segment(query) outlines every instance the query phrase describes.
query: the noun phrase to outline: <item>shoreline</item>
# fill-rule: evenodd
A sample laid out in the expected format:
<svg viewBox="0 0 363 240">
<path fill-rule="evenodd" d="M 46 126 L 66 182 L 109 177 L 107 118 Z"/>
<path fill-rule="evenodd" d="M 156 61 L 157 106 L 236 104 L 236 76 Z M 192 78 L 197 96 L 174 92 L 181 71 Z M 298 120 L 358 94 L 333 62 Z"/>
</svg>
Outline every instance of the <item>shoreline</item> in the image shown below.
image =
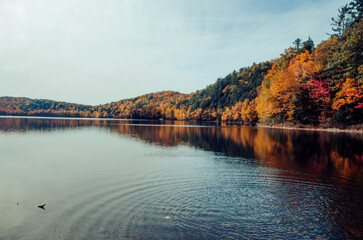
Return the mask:
<svg viewBox="0 0 363 240">
<path fill-rule="evenodd" d="M 196 121 L 201 123 L 206 122 L 224 123 L 237 124 L 243 126 L 251 126 L 261 128 L 281 129 L 284 130 L 293 130 L 314 131 L 327 132 L 344 133 L 363 134 L 363 129 L 345 129 L 330 127 L 326 128 L 318 127 L 317 128 L 305 126 L 307 127 L 286 126 L 280 125 L 268 125 L 259 123 L 255 124 L 241 124 L 241 122 L 235 122 L 219 121 Z M 62 119 L 66 120 L 70 119 L 77 120 L 147 120 L 151 120 L 156 121 L 153 119 L 139 119 L 105 118 L 95 118 L 73 117 L 63 117 L 59 116 L 55 117 L 51 116 L 33 116 L 11 115 L 0 115 L 0 118 L 30 118 L 37 119 L 35 118 L 42 119 Z M 169 121 L 183 121 L 190 122 L 195 120 L 167 120 Z M 161 121 L 164 121 L 168 119 L 166 119 Z M 157 122 L 161 120 L 156 120 Z"/>
<path fill-rule="evenodd" d="M 257 123 L 259 124 L 256 124 L 256 127 L 267 128 L 277 129 L 288 130 L 295 130 L 312 131 L 329 132 L 342 133 L 346 133 L 363 134 L 363 128 L 362 130 L 358 129 L 344 129 L 336 128 L 328 127 L 330 128 L 325 128 L 317 127 L 319 128 L 305 127 L 307 128 L 301 127 L 283 126 L 266 125 Z"/>
</svg>

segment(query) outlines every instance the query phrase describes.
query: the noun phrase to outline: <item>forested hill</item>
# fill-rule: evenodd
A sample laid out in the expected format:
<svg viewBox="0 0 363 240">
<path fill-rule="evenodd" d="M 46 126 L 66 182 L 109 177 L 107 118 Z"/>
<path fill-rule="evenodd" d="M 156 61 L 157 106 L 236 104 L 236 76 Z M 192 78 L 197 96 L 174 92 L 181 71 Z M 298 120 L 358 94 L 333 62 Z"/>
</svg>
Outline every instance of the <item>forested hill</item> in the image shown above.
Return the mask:
<svg viewBox="0 0 363 240">
<path fill-rule="evenodd" d="M 93 106 L 68 103 L 42 99 L 37 99 L 10 97 L 0 97 L 0 114 L 5 115 L 59 116 L 72 117 L 123 118 L 156 119 L 162 118 L 167 119 L 190 120 L 215 120 L 221 118 L 224 110 L 228 107 L 233 107 L 236 103 L 241 102 L 246 99 L 253 100 L 257 95 L 257 90 L 268 71 L 272 65 L 269 61 L 259 64 L 255 64 L 250 67 L 241 68 L 238 72 L 234 71 L 223 78 L 219 78 L 215 83 L 203 89 L 190 94 L 184 94 L 173 91 L 165 91 L 143 95 L 138 97 L 122 100 L 103 105 Z"/>
<path fill-rule="evenodd" d="M 90 106 L 45 100 L 6 97 L 0 98 L 0 114 L 54 116 L 95 117 L 159 119 L 196 120 L 219 120 L 226 121 L 261 122 L 275 124 L 287 124 L 332 125 L 336 124 L 341 125 L 363 124 L 363 0 L 354 0 L 339 9 L 337 17 L 332 19 L 332 28 L 333 32 L 327 40 L 322 42 L 316 46 L 310 37 L 305 41 L 298 38 L 276 59 L 236 70 L 204 89 L 188 94 L 169 91 L 148 94 L 134 98 L 97 106 Z"/>
<path fill-rule="evenodd" d="M 204 109 L 208 108 L 211 109 L 220 109 L 226 107 L 230 107 L 234 105 L 238 102 L 242 102 L 246 99 L 253 100 L 257 95 L 257 90 L 268 71 L 272 66 L 271 62 L 262 62 L 264 63 L 254 64 L 250 67 L 245 67 L 240 69 L 239 72 L 234 71 L 223 79 L 219 79 L 213 84 L 204 89 L 191 94 L 190 99 L 184 103 L 188 106 L 192 106 L 191 111 L 199 108 Z"/>
<path fill-rule="evenodd" d="M 63 116 L 76 117 L 81 116 L 80 113 L 86 111 L 91 108 L 91 106 L 57 101 L 42 99 L 34 99 L 22 97 L 0 97 L 0 115 L 19 115 L 42 116 Z"/>
</svg>

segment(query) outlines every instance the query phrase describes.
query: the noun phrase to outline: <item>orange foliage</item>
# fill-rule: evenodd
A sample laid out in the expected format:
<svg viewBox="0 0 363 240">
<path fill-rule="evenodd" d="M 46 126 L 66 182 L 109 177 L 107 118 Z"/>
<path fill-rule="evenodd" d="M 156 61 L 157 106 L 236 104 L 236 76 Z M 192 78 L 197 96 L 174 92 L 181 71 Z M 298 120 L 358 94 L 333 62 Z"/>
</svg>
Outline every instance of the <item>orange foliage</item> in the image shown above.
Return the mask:
<svg viewBox="0 0 363 240">
<path fill-rule="evenodd" d="M 341 89 L 336 95 L 336 96 L 333 101 L 332 107 L 336 110 L 340 109 L 342 106 L 347 105 L 353 104 L 356 108 L 360 108 L 362 104 L 363 100 L 363 84 L 358 85 L 357 81 L 355 79 L 351 78 L 347 78 L 343 83 Z"/>
<path fill-rule="evenodd" d="M 310 79 L 323 68 L 322 64 L 314 59 L 312 55 L 307 51 L 298 55 L 294 58 L 286 68 L 279 69 L 277 63 L 275 64 L 266 76 L 260 90 L 259 95 L 256 99 L 256 109 L 258 113 L 258 118 L 263 119 L 272 116 L 281 115 L 288 120 L 292 120 L 295 109 L 295 95 L 299 94 L 304 82 L 308 81 Z"/>
</svg>

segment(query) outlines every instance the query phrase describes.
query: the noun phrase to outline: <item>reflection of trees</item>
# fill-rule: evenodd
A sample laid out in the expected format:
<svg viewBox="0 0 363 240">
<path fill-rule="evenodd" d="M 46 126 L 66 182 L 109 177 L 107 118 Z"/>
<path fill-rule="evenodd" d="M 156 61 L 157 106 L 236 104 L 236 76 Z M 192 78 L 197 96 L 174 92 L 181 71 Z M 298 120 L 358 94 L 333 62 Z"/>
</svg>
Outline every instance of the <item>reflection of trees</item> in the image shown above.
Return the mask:
<svg viewBox="0 0 363 240">
<path fill-rule="evenodd" d="M 357 181 L 361 180 L 363 159 L 362 146 L 363 136 L 358 134 L 354 135 L 337 133 L 298 131 L 230 126 L 206 126 L 198 127 L 186 125 L 192 123 L 178 122 L 185 125 L 161 125 L 160 122 L 146 121 L 116 120 L 58 119 L 20 118 L 0 118 L 0 130 L 21 132 L 34 131 L 46 131 L 84 127 L 102 127 L 116 133 L 130 136 L 148 143 L 170 147 L 184 144 L 209 151 L 220 152 L 230 156 L 258 159 L 260 163 L 271 167 L 283 169 L 304 168 L 317 173 L 331 174 L 335 176 L 352 179 Z"/>
</svg>

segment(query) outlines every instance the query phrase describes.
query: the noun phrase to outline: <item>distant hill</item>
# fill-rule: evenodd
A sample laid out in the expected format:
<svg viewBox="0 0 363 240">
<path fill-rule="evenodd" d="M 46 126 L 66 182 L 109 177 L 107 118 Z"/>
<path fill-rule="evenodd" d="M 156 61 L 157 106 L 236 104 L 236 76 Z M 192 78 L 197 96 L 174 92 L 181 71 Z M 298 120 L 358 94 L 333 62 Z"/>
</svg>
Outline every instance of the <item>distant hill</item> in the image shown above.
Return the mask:
<svg viewBox="0 0 363 240">
<path fill-rule="evenodd" d="M 118 101 L 103 105 L 98 106 L 95 110 L 100 114 L 100 117 L 126 118 L 157 119 L 162 118 L 175 119 L 171 111 L 171 107 L 180 102 L 184 100 L 188 95 L 173 91 L 161 91 L 163 92 L 151 93 L 133 98 Z"/>
<path fill-rule="evenodd" d="M 86 111 L 92 107 L 90 106 L 72 103 L 62 102 L 44 99 L 34 99 L 22 97 L 0 97 L 0 115 L 19 115 L 42 116 L 56 116 L 77 117 L 81 116 L 81 112 Z"/>
</svg>

